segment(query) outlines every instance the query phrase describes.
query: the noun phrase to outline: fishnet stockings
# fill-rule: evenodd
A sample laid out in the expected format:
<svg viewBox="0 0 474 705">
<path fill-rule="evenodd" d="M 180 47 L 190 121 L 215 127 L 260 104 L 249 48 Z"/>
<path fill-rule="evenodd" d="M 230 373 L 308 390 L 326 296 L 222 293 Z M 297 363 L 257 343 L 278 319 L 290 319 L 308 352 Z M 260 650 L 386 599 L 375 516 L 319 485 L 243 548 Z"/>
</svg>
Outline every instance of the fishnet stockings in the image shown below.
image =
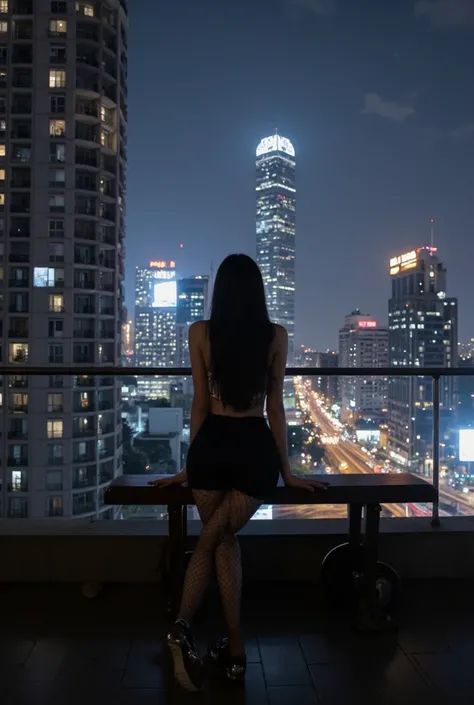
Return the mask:
<svg viewBox="0 0 474 705">
<path fill-rule="evenodd" d="M 235 534 L 243 528 L 259 507 L 260 501 L 236 490 L 231 490 L 225 493 L 214 491 L 193 490 L 193 494 L 203 524 L 203 528 L 195 550 L 189 564 L 185 578 L 181 603 L 178 617 L 190 623 L 198 608 L 209 582 L 213 564 L 215 558 L 217 579 L 225 618 L 230 635 L 237 634 L 239 629 L 241 586 L 242 582 L 240 548 Z"/>
</svg>

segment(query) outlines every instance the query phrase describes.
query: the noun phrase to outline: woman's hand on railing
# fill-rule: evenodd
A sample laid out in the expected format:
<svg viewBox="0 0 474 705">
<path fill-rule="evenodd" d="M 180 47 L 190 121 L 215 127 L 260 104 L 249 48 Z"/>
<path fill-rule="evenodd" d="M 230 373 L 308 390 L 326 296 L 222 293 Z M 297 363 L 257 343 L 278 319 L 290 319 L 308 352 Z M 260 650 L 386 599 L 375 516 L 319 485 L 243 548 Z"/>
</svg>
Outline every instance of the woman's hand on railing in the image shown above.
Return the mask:
<svg viewBox="0 0 474 705">
<path fill-rule="evenodd" d="M 290 473 L 283 478 L 286 486 L 299 489 L 305 489 L 313 493 L 316 490 L 327 490 L 329 483 L 324 482 L 324 483 L 309 478 L 296 476 Z"/>
<path fill-rule="evenodd" d="M 187 478 L 186 467 L 181 472 L 175 475 L 169 477 L 151 480 L 146 484 L 156 486 L 161 488 L 168 487 L 175 485 L 183 485 L 187 482 Z"/>
</svg>

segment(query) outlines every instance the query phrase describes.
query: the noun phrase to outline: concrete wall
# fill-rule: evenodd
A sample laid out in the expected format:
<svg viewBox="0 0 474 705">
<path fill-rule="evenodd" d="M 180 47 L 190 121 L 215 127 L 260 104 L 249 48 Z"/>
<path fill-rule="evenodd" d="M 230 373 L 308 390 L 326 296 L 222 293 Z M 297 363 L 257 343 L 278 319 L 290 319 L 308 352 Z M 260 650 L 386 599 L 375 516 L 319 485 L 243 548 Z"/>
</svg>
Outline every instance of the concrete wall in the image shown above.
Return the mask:
<svg viewBox="0 0 474 705">
<path fill-rule="evenodd" d="M 44 520 L 34 529 L 22 520 L 0 522 L 0 582 L 79 582 L 94 581 L 123 583 L 160 581 L 162 573 L 163 551 L 167 538 L 167 522 L 75 522 L 59 523 Z M 256 580 L 317 580 L 322 557 L 334 546 L 345 541 L 345 521 L 289 521 L 279 522 L 254 521 L 241 537 L 246 582 Z M 403 578 L 439 578 L 474 577 L 474 517 L 447 520 L 440 529 L 433 529 L 426 519 L 390 520 L 384 523 L 380 544 L 380 559 L 393 565 Z M 200 527 L 198 522 L 190 521 L 191 545 Z"/>
</svg>

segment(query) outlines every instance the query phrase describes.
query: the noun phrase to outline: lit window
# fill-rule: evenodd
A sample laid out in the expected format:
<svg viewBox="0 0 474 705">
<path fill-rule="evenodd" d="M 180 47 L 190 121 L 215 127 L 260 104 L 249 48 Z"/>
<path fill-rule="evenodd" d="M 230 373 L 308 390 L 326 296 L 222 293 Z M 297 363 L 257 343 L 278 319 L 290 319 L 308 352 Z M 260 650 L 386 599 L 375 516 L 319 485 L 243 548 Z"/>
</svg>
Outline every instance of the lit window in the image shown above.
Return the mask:
<svg viewBox="0 0 474 705">
<path fill-rule="evenodd" d="M 60 120 L 52 119 L 51 121 L 50 119 L 49 133 L 51 137 L 61 137 L 65 136 L 66 128 L 66 124 L 65 120 Z"/>
<path fill-rule="evenodd" d="M 60 35 L 64 36 L 67 32 L 67 20 L 50 20 L 50 34 L 55 35 Z"/>
<path fill-rule="evenodd" d="M 5 203 L 5 195 L 2 193 L 0 193 L 0 208 L 3 208 Z"/>
<path fill-rule="evenodd" d="M 61 268 L 35 267 L 34 270 L 33 285 L 40 288 L 51 287 L 65 284 L 64 283 L 64 270 Z"/>
<path fill-rule="evenodd" d="M 66 88 L 66 70 L 56 70 L 51 69 L 49 72 L 49 88 Z"/>
<path fill-rule="evenodd" d="M 76 2 L 76 12 L 79 14 L 83 14 L 90 17 L 94 17 L 95 15 L 95 10 L 94 5 L 90 3 L 81 2 L 77 1 L 79 2 Z"/>
<path fill-rule="evenodd" d="M 47 420 L 47 438 L 51 439 L 63 438 L 63 420 Z"/>
<path fill-rule="evenodd" d="M 65 210 L 65 198 L 64 194 L 50 194 L 49 199 L 50 211 L 57 212 L 61 212 Z"/>
<path fill-rule="evenodd" d="M 6 173 L 4 169 L 0 169 L 0 181 L 4 181 L 5 179 Z"/>
<path fill-rule="evenodd" d="M 6 145 L 4 144 L 0 144 L 0 157 L 5 157 L 6 155 Z"/>
<path fill-rule="evenodd" d="M 26 363 L 28 359 L 28 343 L 10 343 L 9 348 L 9 363 Z"/>
<path fill-rule="evenodd" d="M 4 22 L 0 22 L 0 34 L 9 32 L 8 31 L 8 23 L 3 21 Z"/>
<path fill-rule="evenodd" d="M 49 180 L 50 186 L 55 187 L 65 187 L 65 170 L 51 170 L 49 176 Z"/>
<path fill-rule="evenodd" d="M 64 299 L 63 295 L 50 295 L 49 300 L 49 311 L 55 313 L 60 313 L 64 312 Z"/>
<path fill-rule="evenodd" d="M 0 13 L 8 13 L 8 0 L 0 0 Z"/>
</svg>

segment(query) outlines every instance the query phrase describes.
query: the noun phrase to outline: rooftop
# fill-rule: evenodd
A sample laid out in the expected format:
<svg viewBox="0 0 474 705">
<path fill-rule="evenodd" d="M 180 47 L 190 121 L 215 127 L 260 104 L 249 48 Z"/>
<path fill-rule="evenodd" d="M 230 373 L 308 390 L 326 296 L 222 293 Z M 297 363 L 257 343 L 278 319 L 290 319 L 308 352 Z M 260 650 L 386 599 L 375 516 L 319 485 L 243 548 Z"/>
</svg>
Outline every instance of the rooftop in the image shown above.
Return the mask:
<svg viewBox="0 0 474 705">
<path fill-rule="evenodd" d="M 245 688 L 239 691 L 210 680 L 202 697 L 197 696 L 194 702 L 271 705 L 355 705 L 362 703 L 382 705 L 471 704 L 474 685 L 472 662 L 474 655 L 474 606 L 472 581 L 405 581 L 399 631 L 362 637 L 350 631 L 343 616 L 327 612 L 316 587 L 293 582 L 284 586 L 266 583 L 248 584 L 245 589 L 243 611 L 247 635 L 249 666 Z M 99 599 L 86 600 L 75 585 L 20 585 L 0 586 L 0 597 L 5 607 L 0 628 L 0 700 L 3 705 L 64 705 L 111 703 L 118 705 L 156 705 L 188 703 L 191 697 L 172 683 L 162 639 L 167 621 L 163 598 L 156 585 L 109 586 Z M 218 623 L 203 622 L 204 609 L 195 630 L 201 649 L 220 632 Z M 216 595 L 209 595 L 213 605 L 217 604 Z"/>
</svg>

